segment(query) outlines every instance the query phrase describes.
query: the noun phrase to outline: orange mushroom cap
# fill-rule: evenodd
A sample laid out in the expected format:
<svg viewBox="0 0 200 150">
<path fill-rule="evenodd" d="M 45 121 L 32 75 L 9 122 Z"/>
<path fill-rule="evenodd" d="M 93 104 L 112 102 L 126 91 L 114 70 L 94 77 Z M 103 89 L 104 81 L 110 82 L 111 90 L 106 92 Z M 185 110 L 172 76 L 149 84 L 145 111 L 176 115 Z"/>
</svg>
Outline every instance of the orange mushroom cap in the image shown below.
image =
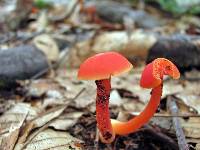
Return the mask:
<svg viewBox="0 0 200 150">
<path fill-rule="evenodd" d="M 121 74 L 121 73 L 129 71 L 132 67 L 132 64 L 124 57 L 120 54 L 115 52 L 107 52 L 103 53 L 97 54 L 89 58 L 83 63 L 82 63 L 78 72 L 78 79 L 81 80 L 98 80 L 111 78 L 110 77 L 112 74 L 113 76 Z"/>
<path fill-rule="evenodd" d="M 142 74 L 140 82 L 140 86 L 146 88 L 153 88 L 161 84 L 162 83 L 163 75 L 168 75 L 172 77 L 174 79 L 178 79 L 180 77 L 180 73 L 176 66 L 170 61 L 168 59 L 162 58 L 157 58 L 151 63 L 146 66 Z"/>
</svg>

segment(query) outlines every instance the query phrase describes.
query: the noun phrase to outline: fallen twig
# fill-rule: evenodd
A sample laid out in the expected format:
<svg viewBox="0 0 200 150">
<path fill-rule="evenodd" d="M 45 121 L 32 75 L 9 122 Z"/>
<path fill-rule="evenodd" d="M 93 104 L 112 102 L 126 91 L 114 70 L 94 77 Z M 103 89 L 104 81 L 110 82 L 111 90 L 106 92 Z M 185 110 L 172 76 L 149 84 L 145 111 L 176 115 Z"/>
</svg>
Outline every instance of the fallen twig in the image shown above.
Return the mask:
<svg viewBox="0 0 200 150">
<path fill-rule="evenodd" d="M 186 139 L 181 126 L 180 123 L 179 118 L 175 117 L 172 118 L 174 128 L 176 132 L 176 134 L 178 141 L 179 149 L 182 150 L 189 150 L 188 143 L 187 145 Z M 167 104 L 168 108 L 170 111 L 170 112 L 173 116 L 177 115 L 179 111 L 178 112 L 178 108 L 176 104 L 176 103 L 172 97 L 173 96 L 168 96 L 167 100 Z"/>
</svg>

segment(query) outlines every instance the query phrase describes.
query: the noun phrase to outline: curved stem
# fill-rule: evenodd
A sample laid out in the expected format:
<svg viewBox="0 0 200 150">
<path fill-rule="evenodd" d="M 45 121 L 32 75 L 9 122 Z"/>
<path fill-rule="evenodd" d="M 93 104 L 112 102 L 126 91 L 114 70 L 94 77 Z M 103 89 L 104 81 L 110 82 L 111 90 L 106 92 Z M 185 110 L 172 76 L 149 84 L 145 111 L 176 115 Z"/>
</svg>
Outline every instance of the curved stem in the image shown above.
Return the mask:
<svg viewBox="0 0 200 150">
<path fill-rule="evenodd" d="M 114 140 L 115 136 L 113 132 L 110 118 L 109 107 L 109 101 L 111 85 L 110 84 L 110 79 L 104 79 L 102 80 L 96 80 L 95 82 L 97 86 L 96 106 L 96 115 L 97 125 L 100 132 L 100 137 L 102 142 L 106 143 L 110 143 Z"/>
<path fill-rule="evenodd" d="M 113 130 L 115 133 L 115 134 L 122 135 L 128 134 L 135 131 L 149 121 L 154 114 L 157 109 L 158 106 L 160 102 L 160 100 L 162 93 L 162 84 L 152 89 L 151 97 L 149 102 L 145 109 L 137 116 L 127 122 L 122 122 L 115 120 L 111 120 L 112 124 Z"/>
</svg>

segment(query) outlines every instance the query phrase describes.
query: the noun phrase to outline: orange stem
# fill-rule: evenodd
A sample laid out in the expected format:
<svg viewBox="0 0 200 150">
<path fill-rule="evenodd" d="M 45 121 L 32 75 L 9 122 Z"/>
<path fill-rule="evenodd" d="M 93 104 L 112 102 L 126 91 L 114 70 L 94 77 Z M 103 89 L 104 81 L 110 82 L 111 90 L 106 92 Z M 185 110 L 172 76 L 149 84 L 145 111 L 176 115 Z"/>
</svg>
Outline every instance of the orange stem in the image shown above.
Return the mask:
<svg viewBox="0 0 200 150">
<path fill-rule="evenodd" d="M 111 120 L 112 125 L 114 133 L 119 135 L 123 135 L 128 134 L 135 131 L 149 121 L 154 114 L 157 109 L 158 106 L 160 102 L 160 100 L 162 93 L 162 84 L 152 89 L 151 97 L 149 102 L 145 109 L 137 116 L 127 122 L 122 122 L 115 120 Z"/>
<path fill-rule="evenodd" d="M 100 132 L 100 137 L 102 142 L 106 143 L 110 143 L 114 140 L 115 136 L 113 132 L 110 118 L 109 105 L 109 101 L 111 85 L 110 84 L 110 79 L 105 79 L 103 80 L 96 80 L 95 82 L 97 86 L 96 106 L 96 115 L 97 125 Z"/>
</svg>

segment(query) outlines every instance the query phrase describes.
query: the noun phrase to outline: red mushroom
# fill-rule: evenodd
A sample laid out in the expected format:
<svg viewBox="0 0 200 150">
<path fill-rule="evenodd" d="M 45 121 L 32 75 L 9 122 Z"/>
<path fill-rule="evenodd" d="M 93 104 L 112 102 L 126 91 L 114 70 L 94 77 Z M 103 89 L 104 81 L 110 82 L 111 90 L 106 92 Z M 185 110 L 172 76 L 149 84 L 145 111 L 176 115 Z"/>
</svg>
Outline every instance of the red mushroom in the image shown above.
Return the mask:
<svg viewBox="0 0 200 150">
<path fill-rule="evenodd" d="M 106 143 L 110 143 L 114 140 L 115 136 L 114 132 L 113 131 L 110 119 L 109 108 L 109 101 L 111 85 L 110 84 L 111 75 L 113 76 L 121 74 L 121 73 L 129 71 L 132 67 L 132 65 L 126 58 L 119 54 L 115 52 L 104 52 L 106 53 L 101 53 L 93 56 L 87 59 L 80 67 L 78 74 L 78 79 L 85 80 L 95 80 L 95 82 L 97 86 L 96 107 L 96 112 L 97 126 L 100 132 L 100 137 L 102 142 Z"/>
<path fill-rule="evenodd" d="M 115 120 L 111 120 L 113 131 L 115 134 L 122 135 L 128 134 L 135 131 L 150 120 L 150 119 L 154 114 L 160 102 L 160 100 L 162 93 L 162 87 L 163 77 L 164 75 L 168 75 L 175 79 L 177 79 L 181 76 L 176 66 L 170 61 L 164 58 L 157 58 L 151 63 L 146 66 L 142 74 L 140 82 L 141 87 L 146 88 L 153 88 L 152 91 L 150 100 L 148 104 L 144 110 L 137 116 L 127 122 L 122 122 Z"/>
</svg>

